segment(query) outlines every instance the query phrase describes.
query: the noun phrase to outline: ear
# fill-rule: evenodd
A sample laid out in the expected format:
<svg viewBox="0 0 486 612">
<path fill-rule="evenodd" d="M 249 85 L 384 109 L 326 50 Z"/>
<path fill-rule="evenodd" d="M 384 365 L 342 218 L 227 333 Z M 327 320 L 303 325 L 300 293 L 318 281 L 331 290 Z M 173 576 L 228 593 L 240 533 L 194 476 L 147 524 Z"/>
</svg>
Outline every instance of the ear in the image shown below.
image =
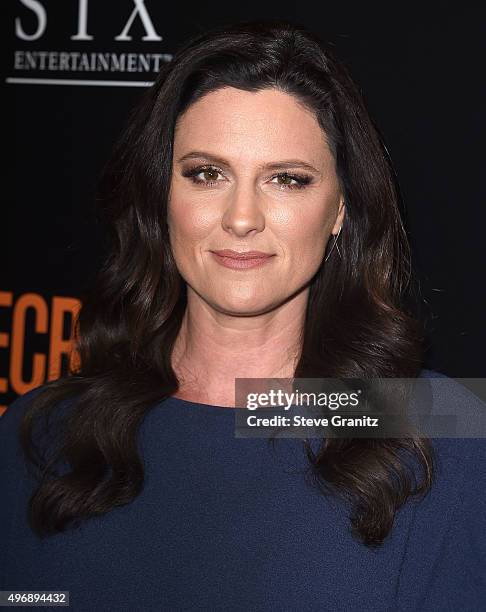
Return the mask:
<svg viewBox="0 0 486 612">
<path fill-rule="evenodd" d="M 341 196 L 339 205 L 338 212 L 334 226 L 332 230 L 332 235 L 337 235 L 343 224 L 345 213 L 345 205 L 343 196 Z"/>
</svg>

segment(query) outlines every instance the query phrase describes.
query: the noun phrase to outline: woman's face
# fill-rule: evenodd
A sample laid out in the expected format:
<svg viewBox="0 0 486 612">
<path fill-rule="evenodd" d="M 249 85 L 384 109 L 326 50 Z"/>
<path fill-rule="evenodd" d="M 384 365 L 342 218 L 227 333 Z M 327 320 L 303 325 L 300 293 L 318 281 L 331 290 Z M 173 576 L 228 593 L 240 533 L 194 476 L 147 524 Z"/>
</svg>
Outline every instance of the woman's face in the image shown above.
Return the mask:
<svg viewBox="0 0 486 612">
<path fill-rule="evenodd" d="M 337 233 L 343 221 L 344 209 L 332 154 L 316 118 L 290 95 L 274 89 L 252 92 L 227 87 L 205 95 L 187 109 L 177 123 L 174 137 L 173 166 L 169 200 L 168 221 L 171 245 L 178 270 L 188 285 L 188 293 L 192 290 L 216 310 L 230 314 L 260 314 L 276 308 L 290 297 L 302 292 L 321 264 L 330 233 Z M 213 253 L 225 249 L 239 252 L 260 251 L 270 256 L 254 267 L 255 260 L 245 263 L 219 257 Z"/>
</svg>

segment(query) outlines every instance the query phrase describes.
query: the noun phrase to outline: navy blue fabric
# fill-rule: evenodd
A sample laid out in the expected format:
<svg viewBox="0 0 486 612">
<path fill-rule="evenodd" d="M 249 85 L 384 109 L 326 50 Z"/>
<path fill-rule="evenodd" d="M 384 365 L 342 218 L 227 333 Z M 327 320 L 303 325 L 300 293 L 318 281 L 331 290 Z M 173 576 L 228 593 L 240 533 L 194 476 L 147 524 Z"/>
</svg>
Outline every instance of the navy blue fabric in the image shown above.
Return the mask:
<svg viewBox="0 0 486 612">
<path fill-rule="evenodd" d="M 436 482 L 423 502 L 409 502 L 398 512 L 392 533 L 379 550 L 370 550 L 351 537 L 347 508 L 335 499 L 325 497 L 306 482 L 301 472 L 308 464 L 299 439 L 278 439 L 274 451 L 265 439 L 247 439 L 234 437 L 234 410 L 171 398 L 162 402 L 147 414 L 140 431 L 140 447 L 146 470 L 144 490 L 133 503 L 86 522 L 78 528 L 41 540 L 27 526 L 26 505 L 34 485 L 25 468 L 15 432 L 32 391 L 14 401 L 0 420 L 0 458 L 2 502 L 0 506 L 1 590 L 70 590 L 70 609 L 83 611 L 218 610 L 265 611 L 275 610 L 356 611 L 486 611 L 486 439 L 433 439 L 439 461 Z M 453 393 L 434 390 L 434 404 L 448 410 L 478 403 L 477 397 L 455 382 Z M 441 377 L 439 373 L 423 370 L 422 377 Z"/>
</svg>

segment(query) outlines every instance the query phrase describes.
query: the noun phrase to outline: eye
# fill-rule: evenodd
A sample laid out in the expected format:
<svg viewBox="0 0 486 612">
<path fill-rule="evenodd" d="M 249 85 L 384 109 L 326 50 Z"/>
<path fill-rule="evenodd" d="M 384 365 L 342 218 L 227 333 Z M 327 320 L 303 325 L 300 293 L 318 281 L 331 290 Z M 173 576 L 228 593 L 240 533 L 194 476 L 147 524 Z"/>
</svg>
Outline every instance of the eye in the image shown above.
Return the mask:
<svg viewBox="0 0 486 612">
<path fill-rule="evenodd" d="M 182 175 L 191 179 L 193 183 L 208 187 L 214 186 L 217 182 L 224 182 L 217 179 L 217 175 L 223 173 L 220 169 L 214 166 L 208 165 L 203 166 L 197 166 L 183 171 Z M 272 177 L 272 181 L 275 179 L 283 179 L 284 182 L 276 183 L 272 183 L 278 185 L 282 190 L 302 189 L 312 181 L 312 177 L 308 175 L 283 172 Z M 204 178 L 197 178 L 202 174 Z"/>
<path fill-rule="evenodd" d="M 285 182 L 283 183 L 276 183 L 281 187 L 288 189 L 301 189 L 311 182 L 311 177 L 307 175 L 293 174 L 288 173 L 280 173 L 273 177 L 278 179 L 283 178 Z M 294 184 L 291 184 L 293 180 Z"/>
<path fill-rule="evenodd" d="M 223 181 L 214 180 L 217 175 L 223 173 L 219 169 L 213 166 L 196 166 L 198 167 L 191 168 L 183 172 L 182 175 L 185 177 L 189 177 L 194 183 L 206 186 L 212 186 L 217 182 L 221 182 Z M 205 178 L 198 178 L 199 174 L 205 175 Z"/>
</svg>

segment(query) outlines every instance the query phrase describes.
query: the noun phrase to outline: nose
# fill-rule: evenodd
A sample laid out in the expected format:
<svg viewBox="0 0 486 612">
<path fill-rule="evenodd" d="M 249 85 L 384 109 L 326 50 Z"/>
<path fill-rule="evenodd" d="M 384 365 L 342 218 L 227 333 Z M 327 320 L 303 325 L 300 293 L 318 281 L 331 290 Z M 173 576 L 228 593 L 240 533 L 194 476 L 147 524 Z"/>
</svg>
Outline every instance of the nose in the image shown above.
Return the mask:
<svg viewBox="0 0 486 612">
<path fill-rule="evenodd" d="M 221 222 L 223 229 L 240 237 L 244 237 L 251 232 L 261 232 L 265 227 L 265 218 L 258 195 L 256 194 L 252 185 L 237 185 L 228 198 Z"/>
</svg>

